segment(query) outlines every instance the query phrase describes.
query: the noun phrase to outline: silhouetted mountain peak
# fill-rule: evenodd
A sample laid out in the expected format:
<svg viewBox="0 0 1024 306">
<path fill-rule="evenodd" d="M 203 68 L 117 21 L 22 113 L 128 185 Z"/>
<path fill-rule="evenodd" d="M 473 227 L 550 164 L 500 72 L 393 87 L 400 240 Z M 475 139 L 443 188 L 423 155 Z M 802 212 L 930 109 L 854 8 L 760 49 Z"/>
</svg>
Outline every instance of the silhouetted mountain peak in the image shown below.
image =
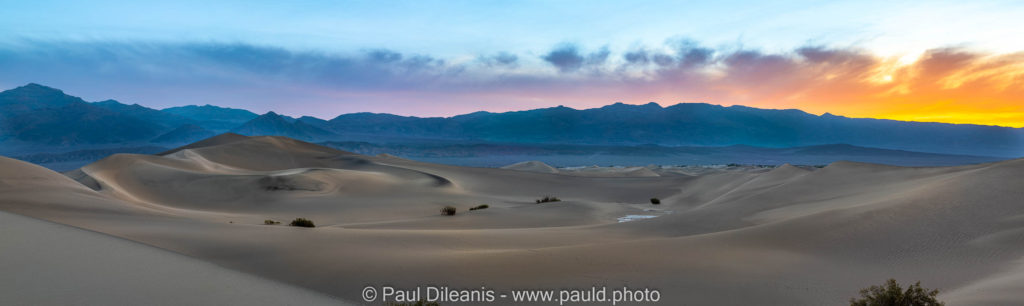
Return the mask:
<svg viewBox="0 0 1024 306">
<path fill-rule="evenodd" d="M 158 110 L 153 109 L 140 105 L 136 103 L 129 104 L 123 103 L 113 99 L 104 100 L 96 102 L 92 102 L 92 104 L 100 106 L 111 107 L 118 107 L 136 109 L 145 109 L 154 111 Z"/>
<path fill-rule="evenodd" d="M 272 111 L 270 111 L 251 120 L 232 130 L 232 132 L 248 136 L 283 136 L 306 140 L 310 140 L 334 135 L 332 133 L 320 128 L 301 121 L 287 118 Z"/>
<path fill-rule="evenodd" d="M 13 89 L 10 91 L 21 92 L 27 92 L 46 93 L 59 94 L 63 94 L 65 93 L 61 90 L 47 86 L 34 83 L 28 83 L 28 84 Z"/>
<path fill-rule="evenodd" d="M 832 119 L 846 118 L 848 117 L 835 115 L 828 112 L 826 112 L 820 116 L 821 118 Z"/>
<path fill-rule="evenodd" d="M 63 107 L 75 103 L 86 103 L 83 100 L 77 97 L 67 95 L 61 90 L 34 83 L 29 84 L 2 92 L 0 92 L 0 105 L 13 106 L 18 111 L 31 109 Z"/>
<path fill-rule="evenodd" d="M 252 119 L 250 122 L 272 122 L 276 125 L 278 121 L 285 124 L 292 124 L 297 122 L 296 118 L 291 118 L 287 116 L 281 115 L 275 112 L 271 111 Z"/>
<path fill-rule="evenodd" d="M 663 109 L 660 105 L 654 102 L 650 102 L 646 104 L 628 104 L 621 102 L 617 102 L 597 109 L 595 110 L 616 111 L 640 111 L 644 112 L 659 111 Z"/>
<path fill-rule="evenodd" d="M 167 113 L 173 114 L 199 121 L 211 121 L 229 123 L 232 126 L 243 123 L 259 116 L 247 110 L 222 107 L 207 104 L 202 106 L 191 105 L 176 107 L 166 108 L 160 111 Z M 219 124 L 221 125 L 210 124 L 210 126 L 204 126 L 204 128 L 227 127 L 228 124 Z"/>
</svg>

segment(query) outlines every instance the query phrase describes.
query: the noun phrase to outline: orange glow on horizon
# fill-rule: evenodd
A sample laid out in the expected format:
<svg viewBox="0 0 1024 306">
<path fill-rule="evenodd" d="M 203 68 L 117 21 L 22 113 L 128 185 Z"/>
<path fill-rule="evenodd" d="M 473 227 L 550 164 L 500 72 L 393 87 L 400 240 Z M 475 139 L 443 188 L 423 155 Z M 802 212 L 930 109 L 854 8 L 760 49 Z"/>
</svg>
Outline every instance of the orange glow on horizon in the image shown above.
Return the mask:
<svg viewBox="0 0 1024 306">
<path fill-rule="evenodd" d="M 651 83 L 621 92 L 608 89 L 595 89 L 587 97 L 600 101 L 607 96 L 627 96 L 630 103 L 639 104 L 654 100 L 665 106 L 681 102 L 702 102 L 776 109 L 798 109 L 815 114 L 827 113 L 856 118 L 871 118 L 910 121 L 1024 127 L 1024 52 L 1008 54 L 989 54 L 949 48 L 928 50 L 919 55 L 885 58 L 847 50 L 827 50 L 827 54 L 814 59 L 795 57 L 788 62 L 761 70 L 745 68 L 741 71 L 732 71 L 726 66 L 713 77 L 689 77 L 676 82 Z M 639 92 L 659 92 L 654 97 Z"/>
</svg>

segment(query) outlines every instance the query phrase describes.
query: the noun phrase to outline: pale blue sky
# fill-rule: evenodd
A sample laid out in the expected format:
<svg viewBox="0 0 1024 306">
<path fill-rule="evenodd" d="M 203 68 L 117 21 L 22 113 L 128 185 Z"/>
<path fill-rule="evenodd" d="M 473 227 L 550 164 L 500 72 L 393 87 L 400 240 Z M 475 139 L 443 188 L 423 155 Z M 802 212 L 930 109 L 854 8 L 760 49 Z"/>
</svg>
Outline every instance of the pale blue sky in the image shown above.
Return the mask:
<svg viewBox="0 0 1024 306">
<path fill-rule="evenodd" d="M 109 40 L 241 42 L 290 48 L 345 51 L 367 48 L 385 48 L 447 57 L 501 51 L 518 53 L 537 52 L 560 42 L 570 42 L 593 48 L 608 45 L 613 49 L 624 49 L 636 44 L 656 45 L 675 37 L 686 37 L 713 46 L 736 44 L 773 51 L 786 50 L 806 44 L 857 45 L 887 53 L 914 52 L 950 43 L 965 43 L 999 51 L 1024 50 L 1024 42 L 1011 35 L 1022 33 L 1017 19 L 1024 19 L 1024 5 L 1019 1 L 670 1 L 214 1 L 33 1 L 4 1 L 0 14 L 0 38 L 8 42 L 20 39 L 62 40 Z"/>
</svg>

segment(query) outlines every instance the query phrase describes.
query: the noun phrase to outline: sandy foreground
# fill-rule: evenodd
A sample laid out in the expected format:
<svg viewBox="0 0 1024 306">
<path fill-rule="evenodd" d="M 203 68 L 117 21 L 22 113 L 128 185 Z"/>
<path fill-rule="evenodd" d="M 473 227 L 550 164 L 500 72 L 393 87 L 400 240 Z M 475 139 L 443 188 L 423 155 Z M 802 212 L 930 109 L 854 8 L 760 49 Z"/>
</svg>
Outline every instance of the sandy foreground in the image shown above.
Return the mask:
<svg viewBox="0 0 1024 306">
<path fill-rule="evenodd" d="M 270 304 L 313 304 L 337 297 L 354 304 L 366 304 L 360 296 L 365 286 L 445 286 L 455 289 L 492 289 L 503 295 L 520 289 L 588 289 L 592 286 L 659 290 L 661 305 L 842 305 L 861 288 L 891 279 L 942 289 L 940 297 L 951 305 L 1003 305 L 1024 303 L 1024 160 L 944 168 L 911 168 L 840 162 L 813 171 L 792 166 L 744 171 L 711 171 L 695 175 L 635 168 L 620 172 L 567 175 L 539 164 L 522 164 L 519 170 L 459 167 L 423 163 L 392 157 L 361 156 L 280 137 L 248 137 L 226 134 L 157 156 L 118 154 L 64 175 L 30 164 L 0 157 L 0 211 L 21 215 L 1 214 L 0 275 L 25 275 L 31 282 L 19 283 L 3 277 L 3 298 L 29 304 L 61 304 L 82 298 L 85 304 L 134 304 L 147 297 L 188 296 L 196 303 L 252 304 L 253 299 Z M 318 226 L 312 229 L 262 224 L 267 218 L 287 223 L 298 216 L 313 220 Z M 459 208 L 456 216 L 440 216 L 439 209 L 447 204 Z M 535 204 L 535 198 L 557 195 L 562 202 Z M 41 286 L 51 283 L 62 290 L 58 296 Z M 114 297 L 105 293 L 118 288 L 134 288 Z M 495 305 L 517 304 L 510 299 L 496 298 Z M 626 216 L 648 216 L 631 222 L 618 222 Z M 467 211 L 478 204 L 489 204 L 489 209 Z M 650 205 L 651 197 L 661 198 L 661 205 Z"/>
<path fill-rule="evenodd" d="M 4 305 L 195 305 L 203 304 L 268 305 L 300 304 L 305 305 L 346 305 L 339 300 L 308 290 L 234 271 L 192 258 L 110 236 L 21 216 L 0 212 L 0 245 L 4 248 L 0 255 L 0 293 Z"/>
</svg>

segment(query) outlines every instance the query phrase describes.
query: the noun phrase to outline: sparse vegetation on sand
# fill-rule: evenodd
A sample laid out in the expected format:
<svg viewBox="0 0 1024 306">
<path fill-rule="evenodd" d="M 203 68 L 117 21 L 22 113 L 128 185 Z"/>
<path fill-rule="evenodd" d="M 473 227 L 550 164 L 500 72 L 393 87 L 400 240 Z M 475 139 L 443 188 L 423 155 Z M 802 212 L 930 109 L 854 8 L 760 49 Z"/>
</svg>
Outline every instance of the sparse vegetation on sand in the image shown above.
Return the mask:
<svg viewBox="0 0 1024 306">
<path fill-rule="evenodd" d="M 544 197 L 535 201 L 538 204 L 542 203 L 555 202 L 559 202 L 561 201 L 559 198 L 551 196 L 546 196 Z"/>
<path fill-rule="evenodd" d="M 445 206 L 440 210 L 443 215 L 446 215 L 451 216 L 456 214 L 457 209 L 453 206 Z"/>
<path fill-rule="evenodd" d="M 265 226 L 266 225 L 277 225 L 281 223 L 281 222 L 269 219 L 268 219 L 264 221 Z"/>
<path fill-rule="evenodd" d="M 482 204 L 468 209 L 471 210 L 469 211 L 484 209 L 490 208 L 488 204 Z"/>
<path fill-rule="evenodd" d="M 936 297 L 940 291 L 936 289 L 932 290 L 920 287 L 920 282 L 911 285 L 904 291 L 895 279 L 889 279 L 884 285 L 878 286 L 872 286 L 860 291 L 861 299 L 850 298 L 850 306 L 942 306 L 946 303 L 939 301 Z"/>
<path fill-rule="evenodd" d="M 303 218 L 296 218 L 288 225 L 292 226 L 301 227 L 306 227 L 311 228 L 315 227 L 314 223 L 311 220 Z"/>
<path fill-rule="evenodd" d="M 652 204 L 656 205 L 661 204 L 661 200 L 658 198 L 651 198 L 650 200 L 651 204 Z"/>
</svg>

